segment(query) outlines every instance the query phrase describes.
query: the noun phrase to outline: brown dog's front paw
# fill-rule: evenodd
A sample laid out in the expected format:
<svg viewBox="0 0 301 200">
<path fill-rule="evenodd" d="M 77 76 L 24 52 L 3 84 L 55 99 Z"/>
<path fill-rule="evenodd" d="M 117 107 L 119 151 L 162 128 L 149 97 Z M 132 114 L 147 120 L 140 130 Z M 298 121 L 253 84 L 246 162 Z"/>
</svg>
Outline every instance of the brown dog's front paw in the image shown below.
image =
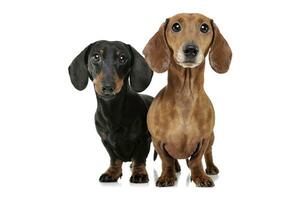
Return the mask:
<svg viewBox="0 0 301 200">
<path fill-rule="evenodd" d="M 197 177 L 192 178 L 192 179 L 195 183 L 197 187 L 213 187 L 214 185 L 214 184 L 213 180 L 209 177 L 205 175 Z"/>
<path fill-rule="evenodd" d="M 150 180 L 149 179 L 147 174 L 133 174 L 130 178 L 130 182 L 133 183 L 146 183 Z"/>
<path fill-rule="evenodd" d="M 113 176 L 107 173 L 105 173 L 101 175 L 99 179 L 100 182 L 117 182 L 118 178 L 122 176 L 122 174 L 119 176 Z"/>
<path fill-rule="evenodd" d="M 175 185 L 176 177 L 164 176 L 160 176 L 162 177 L 159 177 L 156 183 L 156 186 L 160 187 L 164 187 L 173 186 Z"/>
<path fill-rule="evenodd" d="M 214 165 L 206 168 L 206 173 L 209 175 L 217 175 L 219 173 L 219 169 Z"/>
</svg>

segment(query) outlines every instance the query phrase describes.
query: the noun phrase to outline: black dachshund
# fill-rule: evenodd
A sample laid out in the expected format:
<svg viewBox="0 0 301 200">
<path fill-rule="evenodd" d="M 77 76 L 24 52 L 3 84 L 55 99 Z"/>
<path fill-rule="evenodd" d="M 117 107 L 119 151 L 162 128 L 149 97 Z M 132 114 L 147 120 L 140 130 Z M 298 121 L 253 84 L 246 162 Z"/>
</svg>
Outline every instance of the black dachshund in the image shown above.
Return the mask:
<svg viewBox="0 0 301 200">
<path fill-rule="evenodd" d="M 96 128 L 110 157 L 110 166 L 107 171 L 100 176 L 99 182 L 116 182 L 122 175 L 122 163 L 126 161 L 132 161 L 132 175 L 129 182 L 138 183 L 143 183 L 148 182 L 148 175 L 145 166 L 146 159 L 149 152 L 151 140 L 147 127 L 146 120 L 147 112 L 153 98 L 149 96 L 136 94 L 147 88 L 152 78 L 152 72 L 142 56 L 131 46 L 118 41 L 111 42 L 109 41 L 98 41 L 91 44 L 87 47 L 74 59 L 69 67 L 69 73 L 72 83 L 76 89 L 83 90 L 87 85 L 89 77 L 93 82 L 98 104 L 95 119 Z"/>
</svg>

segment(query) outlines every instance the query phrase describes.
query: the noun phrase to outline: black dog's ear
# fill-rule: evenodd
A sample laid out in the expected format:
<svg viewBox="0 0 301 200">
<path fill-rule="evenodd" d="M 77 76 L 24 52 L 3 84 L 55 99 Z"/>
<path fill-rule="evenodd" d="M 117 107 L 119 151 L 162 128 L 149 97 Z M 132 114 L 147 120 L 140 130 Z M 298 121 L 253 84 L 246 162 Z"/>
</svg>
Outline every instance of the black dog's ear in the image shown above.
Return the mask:
<svg viewBox="0 0 301 200">
<path fill-rule="evenodd" d="M 128 45 L 132 54 L 132 65 L 130 75 L 130 84 L 132 89 L 137 92 L 141 92 L 147 88 L 151 81 L 153 74 L 153 72 L 148 65 L 142 55 L 137 52 L 132 46 Z"/>
<path fill-rule="evenodd" d="M 88 55 L 90 51 L 92 44 L 91 44 L 85 48 L 72 62 L 68 69 L 70 78 L 73 85 L 76 89 L 81 90 L 85 89 L 88 83 L 88 71 L 87 69 Z"/>
</svg>

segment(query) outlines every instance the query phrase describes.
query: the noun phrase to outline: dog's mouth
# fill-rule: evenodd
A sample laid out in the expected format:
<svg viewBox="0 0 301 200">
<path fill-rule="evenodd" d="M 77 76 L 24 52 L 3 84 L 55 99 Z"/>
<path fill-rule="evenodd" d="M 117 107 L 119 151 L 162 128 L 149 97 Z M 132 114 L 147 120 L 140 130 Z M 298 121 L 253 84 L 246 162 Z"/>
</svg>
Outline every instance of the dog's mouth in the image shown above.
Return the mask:
<svg viewBox="0 0 301 200">
<path fill-rule="evenodd" d="M 193 61 L 185 61 L 183 62 L 179 62 L 178 64 L 184 68 L 193 68 L 198 66 L 199 65 L 201 64 L 199 63 L 197 63 Z"/>
<path fill-rule="evenodd" d="M 200 64 L 196 62 L 196 59 L 187 59 L 184 57 L 185 58 L 180 58 L 180 60 L 178 56 L 175 60 L 176 60 L 176 63 L 184 68 L 191 68 L 195 67 L 199 65 Z"/>
<path fill-rule="evenodd" d="M 103 93 L 99 95 L 100 97 L 101 98 L 105 100 L 111 100 L 115 98 L 116 96 L 116 94 L 115 93 L 107 94 Z"/>
<path fill-rule="evenodd" d="M 199 64 L 194 61 L 190 60 L 185 60 L 187 61 L 182 62 L 182 64 L 188 65 L 192 65 Z"/>
</svg>

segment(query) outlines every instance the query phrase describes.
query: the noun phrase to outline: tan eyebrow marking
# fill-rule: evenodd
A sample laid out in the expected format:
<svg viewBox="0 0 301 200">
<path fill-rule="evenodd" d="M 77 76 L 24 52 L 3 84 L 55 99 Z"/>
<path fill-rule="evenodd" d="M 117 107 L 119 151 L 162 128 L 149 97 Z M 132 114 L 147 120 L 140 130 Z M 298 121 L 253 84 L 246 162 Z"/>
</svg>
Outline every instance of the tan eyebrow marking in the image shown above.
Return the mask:
<svg viewBox="0 0 301 200">
<path fill-rule="evenodd" d="M 179 18 L 177 21 L 181 23 L 184 22 L 183 18 Z"/>
</svg>

